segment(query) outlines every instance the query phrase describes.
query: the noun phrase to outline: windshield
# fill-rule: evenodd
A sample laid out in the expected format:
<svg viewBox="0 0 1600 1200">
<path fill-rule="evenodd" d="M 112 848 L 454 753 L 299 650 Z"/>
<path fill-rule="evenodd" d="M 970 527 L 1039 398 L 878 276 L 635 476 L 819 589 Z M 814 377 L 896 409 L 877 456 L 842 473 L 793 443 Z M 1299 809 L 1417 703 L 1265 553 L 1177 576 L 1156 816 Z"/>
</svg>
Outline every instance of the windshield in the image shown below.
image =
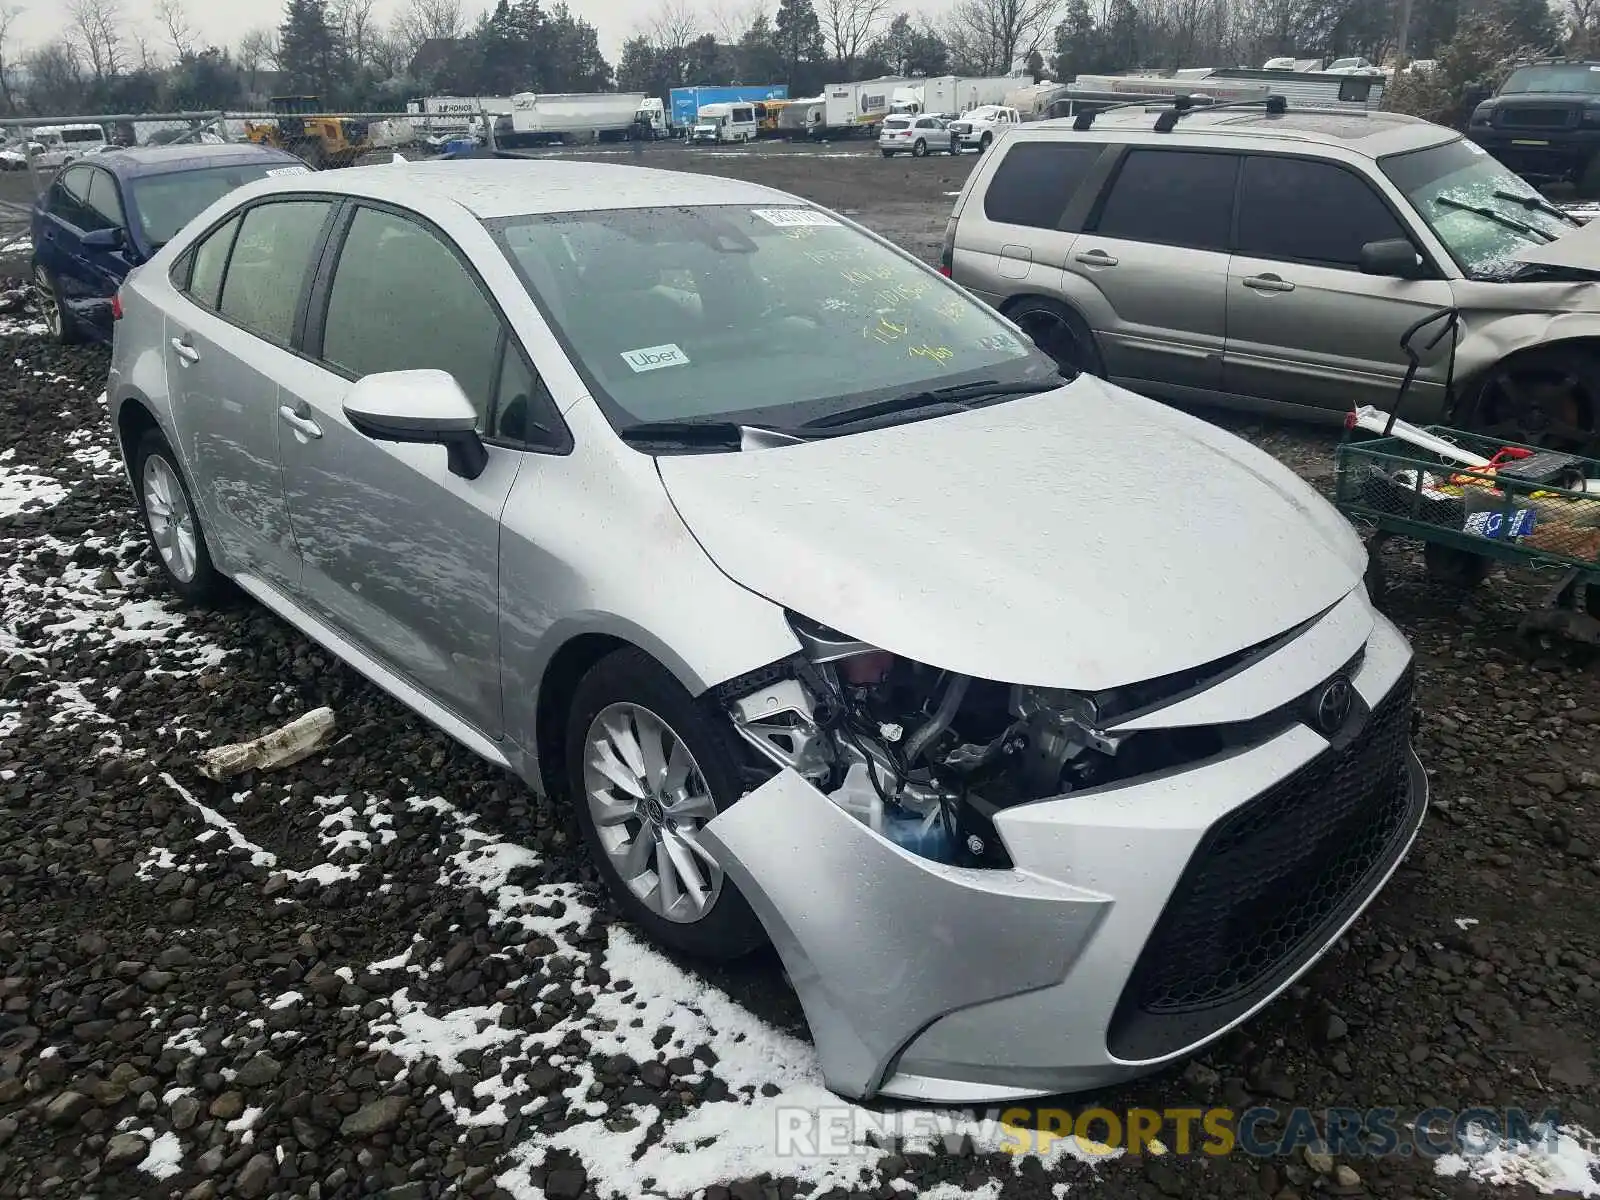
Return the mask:
<svg viewBox="0 0 1600 1200">
<path fill-rule="evenodd" d="M 1520 270 L 1514 256 L 1532 246 L 1542 245 L 1576 228 L 1577 222 L 1551 212 L 1540 193 L 1469 140 L 1458 139 L 1436 147 L 1383 158 L 1379 164 L 1385 175 L 1402 191 L 1469 278 L 1504 279 Z"/>
<path fill-rule="evenodd" d="M 1581 93 L 1600 94 L 1600 65 L 1568 64 L 1524 67 L 1513 72 L 1501 87 L 1498 94 L 1503 95 L 1519 93 Z"/>
<path fill-rule="evenodd" d="M 135 178 L 131 185 L 132 201 L 145 239 L 153 247 L 164 245 L 192 219 L 214 202 L 238 187 L 276 173 L 301 171 L 307 168 L 280 161 L 257 162 L 168 173 Z"/>
<path fill-rule="evenodd" d="M 706 206 L 599 211 L 508 218 L 487 222 L 614 425 L 702 419 L 785 427 L 857 406 L 865 400 L 979 381 L 1060 384 L 1057 368 L 986 308 L 935 273 L 823 212 L 807 207 Z"/>
</svg>

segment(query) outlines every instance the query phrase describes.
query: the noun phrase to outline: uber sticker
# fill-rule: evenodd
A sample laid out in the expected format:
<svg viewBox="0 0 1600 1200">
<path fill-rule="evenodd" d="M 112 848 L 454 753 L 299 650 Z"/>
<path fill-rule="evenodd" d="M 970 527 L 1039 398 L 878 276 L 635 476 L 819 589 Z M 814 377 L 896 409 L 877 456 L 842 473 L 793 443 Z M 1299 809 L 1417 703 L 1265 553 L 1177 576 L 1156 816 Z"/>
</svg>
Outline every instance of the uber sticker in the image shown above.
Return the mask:
<svg viewBox="0 0 1600 1200">
<path fill-rule="evenodd" d="M 787 228 L 802 227 L 837 227 L 840 223 L 826 214 L 813 209 L 799 208 L 787 209 L 760 209 L 752 210 L 754 216 L 775 226 Z"/>
<path fill-rule="evenodd" d="M 688 365 L 690 361 L 685 353 L 675 344 L 664 344 L 622 352 L 622 357 L 633 372 L 639 373 L 672 366 Z"/>
<path fill-rule="evenodd" d="M 305 173 L 309 173 L 309 167 L 297 164 L 271 169 L 266 172 L 267 177 L 277 177 Z"/>
</svg>

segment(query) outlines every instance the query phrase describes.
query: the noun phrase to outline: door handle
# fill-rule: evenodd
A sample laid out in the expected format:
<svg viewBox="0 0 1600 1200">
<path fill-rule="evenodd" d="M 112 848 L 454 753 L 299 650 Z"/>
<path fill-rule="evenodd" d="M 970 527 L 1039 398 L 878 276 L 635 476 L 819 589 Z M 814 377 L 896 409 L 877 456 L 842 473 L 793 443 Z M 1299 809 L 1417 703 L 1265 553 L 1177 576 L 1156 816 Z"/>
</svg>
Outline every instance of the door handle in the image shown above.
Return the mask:
<svg viewBox="0 0 1600 1200">
<path fill-rule="evenodd" d="M 173 351 L 187 364 L 198 362 L 200 357 L 198 351 L 186 341 L 179 337 L 174 337 L 169 341 Z"/>
<path fill-rule="evenodd" d="M 295 411 L 295 409 L 287 405 L 282 405 L 278 410 L 280 418 L 300 435 L 310 439 L 316 439 L 322 437 L 322 431 L 315 421 Z"/>
<path fill-rule="evenodd" d="M 1270 292 L 1289 292 L 1295 290 L 1295 284 L 1285 280 L 1275 274 L 1270 273 L 1246 278 L 1242 281 L 1245 286 L 1257 291 Z"/>
<path fill-rule="evenodd" d="M 1095 250 L 1079 254 L 1075 256 L 1076 261 L 1082 264 L 1093 266 L 1114 266 L 1118 264 L 1119 259 L 1100 250 Z"/>
</svg>

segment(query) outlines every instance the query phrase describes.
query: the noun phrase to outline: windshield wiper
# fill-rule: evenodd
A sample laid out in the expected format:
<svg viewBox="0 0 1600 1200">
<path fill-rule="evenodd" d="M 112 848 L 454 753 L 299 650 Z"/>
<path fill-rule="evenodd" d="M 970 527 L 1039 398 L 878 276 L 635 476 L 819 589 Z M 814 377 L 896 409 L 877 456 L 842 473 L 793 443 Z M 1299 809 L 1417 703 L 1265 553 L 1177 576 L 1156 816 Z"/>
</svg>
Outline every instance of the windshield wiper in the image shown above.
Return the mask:
<svg viewBox="0 0 1600 1200">
<path fill-rule="evenodd" d="M 1547 243 L 1556 240 L 1554 235 L 1546 233 L 1529 224 L 1515 219 L 1487 206 L 1472 204 L 1441 195 L 1434 198 L 1434 202 L 1440 205 L 1481 216 L 1505 227 L 1528 236 L 1538 237 Z"/>
<path fill-rule="evenodd" d="M 1495 197 L 1517 203 L 1530 210 L 1539 210 L 1575 225 L 1582 224 L 1569 214 L 1543 197 L 1536 194 L 1518 194 L 1503 190 L 1497 190 L 1492 193 Z"/>
<path fill-rule="evenodd" d="M 780 428 L 744 424 L 727 420 L 687 418 L 640 422 L 622 426 L 617 431 L 619 438 L 631 444 L 651 444 L 738 449 L 743 448 L 747 435 L 784 440 L 800 440 L 791 433 Z"/>
<path fill-rule="evenodd" d="M 1003 384 L 992 379 L 969 384 L 921 390 L 824 415 L 802 423 L 801 429 L 834 428 L 869 421 L 875 418 L 925 410 L 934 415 L 934 410 L 964 411 L 974 406 L 972 402 L 1053 391 L 1062 386 L 1062 382 Z"/>
</svg>

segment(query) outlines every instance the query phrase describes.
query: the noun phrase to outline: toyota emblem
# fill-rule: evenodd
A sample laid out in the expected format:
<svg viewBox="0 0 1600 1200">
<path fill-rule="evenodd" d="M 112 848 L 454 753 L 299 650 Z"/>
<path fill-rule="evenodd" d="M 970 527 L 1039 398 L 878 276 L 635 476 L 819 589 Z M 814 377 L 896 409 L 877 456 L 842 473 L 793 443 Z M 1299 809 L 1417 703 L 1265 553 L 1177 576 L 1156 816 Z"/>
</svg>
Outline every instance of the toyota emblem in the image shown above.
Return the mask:
<svg viewBox="0 0 1600 1200">
<path fill-rule="evenodd" d="M 1326 685 L 1315 701 L 1315 720 L 1320 732 L 1331 737 L 1343 727 L 1350 714 L 1353 703 L 1353 689 L 1349 680 L 1342 676 L 1337 676 Z"/>
</svg>

